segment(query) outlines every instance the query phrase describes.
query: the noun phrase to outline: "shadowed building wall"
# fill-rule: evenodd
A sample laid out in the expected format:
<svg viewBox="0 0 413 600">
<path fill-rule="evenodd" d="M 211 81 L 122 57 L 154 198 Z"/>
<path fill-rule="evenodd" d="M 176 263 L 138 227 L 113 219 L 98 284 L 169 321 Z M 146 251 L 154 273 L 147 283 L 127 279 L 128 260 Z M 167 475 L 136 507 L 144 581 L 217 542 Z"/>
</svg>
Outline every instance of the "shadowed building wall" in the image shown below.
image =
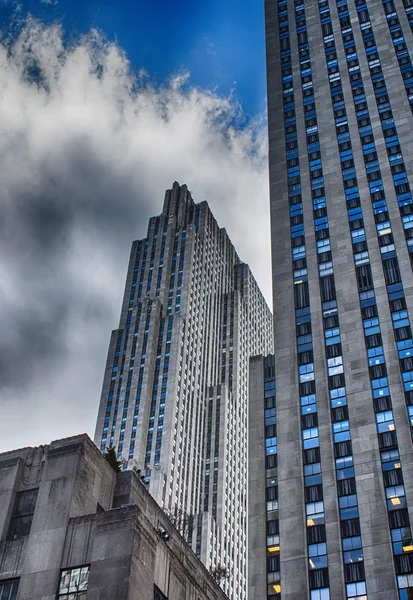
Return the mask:
<svg viewBox="0 0 413 600">
<path fill-rule="evenodd" d="M 224 600 L 225 595 L 170 522 L 133 471 L 116 474 L 85 434 L 76 437 L 55 441 L 48 446 L 22 449 L 0 454 L 0 597 L 9 600 L 72 600 L 76 599 L 101 600 L 166 600 Z"/>
</svg>

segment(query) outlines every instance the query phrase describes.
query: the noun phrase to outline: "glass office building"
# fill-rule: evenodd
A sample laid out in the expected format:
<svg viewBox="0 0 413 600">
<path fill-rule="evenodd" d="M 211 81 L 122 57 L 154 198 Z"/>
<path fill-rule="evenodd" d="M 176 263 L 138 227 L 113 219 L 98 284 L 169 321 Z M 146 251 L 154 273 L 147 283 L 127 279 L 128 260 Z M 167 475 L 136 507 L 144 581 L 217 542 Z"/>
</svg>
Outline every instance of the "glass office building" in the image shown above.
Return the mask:
<svg viewBox="0 0 413 600">
<path fill-rule="evenodd" d="M 413 273 L 413 204 L 411 187 L 413 183 L 413 3 L 409 0 L 266 0 L 266 21 L 270 180 L 276 357 L 275 361 L 279 516 L 279 560 L 273 561 L 272 540 L 266 544 L 267 569 L 260 574 L 250 572 L 262 598 L 289 600 L 406 600 L 413 595 L 413 450 L 411 429 L 413 422 Z M 280 588 L 273 585 L 279 568 Z"/>
<path fill-rule="evenodd" d="M 150 219 L 147 238 L 133 242 L 119 327 L 112 333 L 94 441 L 101 450 L 113 444 L 125 466 L 139 468 L 146 478 L 149 490 L 160 506 L 170 512 L 174 521 L 194 550 L 208 568 L 225 567 L 228 575 L 222 582 L 222 587 L 233 600 L 246 599 L 247 449 L 248 367 L 250 355 L 273 350 L 272 315 L 248 266 L 241 262 L 225 229 L 219 227 L 207 203 L 195 203 L 187 187 L 176 184 L 166 192 L 162 214 Z"/>
</svg>

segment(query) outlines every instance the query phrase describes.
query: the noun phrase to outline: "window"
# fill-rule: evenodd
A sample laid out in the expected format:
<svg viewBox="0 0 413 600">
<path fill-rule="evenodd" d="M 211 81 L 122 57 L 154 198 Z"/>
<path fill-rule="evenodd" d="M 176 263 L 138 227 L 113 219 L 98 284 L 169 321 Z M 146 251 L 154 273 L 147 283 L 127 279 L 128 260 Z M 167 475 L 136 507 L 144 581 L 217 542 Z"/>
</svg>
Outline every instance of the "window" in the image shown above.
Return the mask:
<svg viewBox="0 0 413 600">
<path fill-rule="evenodd" d="M 354 477 L 353 456 L 343 456 L 345 457 L 337 458 L 336 461 L 337 479 L 340 480 L 349 478 Z"/>
<path fill-rule="evenodd" d="M 347 584 L 347 598 L 350 600 L 367 600 L 366 590 L 366 586 L 365 582 L 355 583 Z"/>
<path fill-rule="evenodd" d="M 58 595 L 58 599 L 75 600 L 86 600 L 86 593 L 87 591 L 90 566 L 83 566 L 85 567 L 80 567 L 69 569 L 62 571 L 61 575 Z"/>
<path fill-rule="evenodd" d="M 387 285 L 395 284 L 401 280 L 398 262 L 396 258 L 390 258 L 390 259 L 383 261 L 383 269 L 386 282 Z"/>
<path fill-rule="evenodd" d="M 0 600 L 14 600 L 17 598 L 17 594 L 19 582 L 19 580 L 14 579 L 16 580 L 12 580 L 0 582 Z"/>
<path fill-rule="evenodd" d="M 357 496 L 354 494 L 343 496 L 339 498 L 340 516 L 340 520 L 350 519 L 354 519 L 359 516 L 358 511 L 357 500 Z"/>
<path fill-rule="evenodd" d="M 310 413 L 316 412 L 317 407 L 316 404 L 316 398 L 315 394 L 309 394 L 311 395 L 303 396 L 301 398 L 301 411 L 303 415 Z"/>
<path fill-rule="evenodd" d="M 305 307 L 309 305 L 309 301 L 308 282 L 303 282 L 294 286 L 295 306 L 297 309 Z"/>
<path fill-rule="evenodd" d="M 399 588 L 409 590 L 413 589 L 413 574 L 408 574 L 410 575 L 402 575 L 397 577 Z M 406 595 L 400 597 L 408 599 L 410 597 Z"/>
<path fill-rule="evenodd" d="M 321 463 L 317 462 L 309 465 L 304 465 L 305 486 L 311 486 L 321 484 Z"/>
<path fill-rule="evenodd" d="M 406 502 L 405 501 L 405 493 L 403 485 L 398 485 L 394 486 L 386 487 L 386 494 L 387 500 L 388 510 L 398 510 L 405 507 Z"/>
<path fill-rule="evenodd" d="M 308 503 L 306 504 L 307 526 L 312 527 L 317 525 L 324 524 L 324 510 L 323 503 L 321 500 L 320 502 Z"/>
<path fill-rule="evenodd" d="M 335 299 L 336 295 L 334 279 L 333 275 L 327 275 L 320 280 L 320 286 L 321 296 L 322 302 L 330 301 Z"/>
<path fill-rule="evenodd" d="M 361 536 L 353 536 L 355 537 L 343 538 L 342 540 L 342 544 L 344 556 L 344 560 L 345 564 L 351 564 L 363 560 L 363 556 L 361 540 Z"/>
<path fill-rule="evenodd" d="M 330 392 L 331 408 L 336 408 L 341 406 L 345 406 L 347 403 L 346 395 L 346 391 L 344 387 L 341 388 L 331 389 Z"/>
<path fill-rule="evenodd" d="M 311 570 L 316 569 L 323 568 L 327 567 L 327 554 L 326 543 L 321 543 L 317 544 L 313 544 L 308 546 L 309 565 Z"/>
<path fill-rule="evenodd" d="M 369 290 L 373 288 L 373 283 L 370 265 L 368 264 L 357 267 L 356 271 L 358 287 L 360 292 Z"/>
<path fill-rule="evenodd" d="M 390 410 L 388 411 L 380 412 L 376 414 L 376 418 L 377 426 L 379 433 L 381 433 L 394 430 L 393 412 Z"/>
<path fill-rule="evenodd" d="M 348 420 L 339 422 L 333 424 L 333 428 L 334 440 L 335 443 L 350 440 L 349 421 Z"/>
<path fill-rule="evenodd" d="M 312 590 L 311 593 L 311 600 L 330 600 L 329 588 L 322 588 L 324 589 Z"/>
<path fill-rule="evenodd" d="M 334 357 L 327 360 L 328 364 L 328 375 L 331 376 L 343 373 L 343 365 L 342 356 L 336 356 L 338 357 Z"/>
<path fill-rule="evenodd" d="M 161 592 L 157 586 L 154 586 L 154 600 L 167 600 L 167 597 Z"/>
<path fill-rule="evenodd" d="M 304 429 L 302 432 L 303 441 L 303 445 L 304 449 L 308 449 L 313 448 L 319 446 L 318 433 L 318 427 L 314 427 L 309 429 Z"/>
<path fill-rule="evenodd" d="M 17 492 L 14 507 L 7 537 L 8 540 L 14 540 L 29 535 L 36 503 L 38 493 L 38 489 L 22 492 Z"/>
</svg>

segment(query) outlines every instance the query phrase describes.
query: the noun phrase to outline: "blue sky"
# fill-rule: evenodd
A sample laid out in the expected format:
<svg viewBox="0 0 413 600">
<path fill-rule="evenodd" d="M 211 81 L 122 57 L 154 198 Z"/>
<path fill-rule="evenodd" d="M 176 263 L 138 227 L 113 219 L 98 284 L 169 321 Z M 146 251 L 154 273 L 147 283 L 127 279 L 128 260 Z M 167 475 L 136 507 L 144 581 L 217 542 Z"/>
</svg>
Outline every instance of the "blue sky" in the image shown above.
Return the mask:
<svg viewBox="0 0 413 600">
<path fill-rule="evenodd" d="M 217 89 L 218 93 L 227 94 L 233 90 L 246 112 L 252 115 L 265 110 L 265 68 L 263 10 L 263 0 L 209 0 L 205 2 L 185 0 L 98 0 L 22 0 L 20 4 L 22 17 L 28 12 L 46 22 L 55 20 L 61 23 L 69 36 L 88 31 L 92 27 L 100 28 L 111 40 L 116 39 L 136 69 L 145 68 L 158 84 L 177 71 L 190 70 L 192 84 L 204 88 Z M 13 0 L 0 0 L 0 20 L 2 24 L 10 23 L 16 4 Z"/>
</svg>

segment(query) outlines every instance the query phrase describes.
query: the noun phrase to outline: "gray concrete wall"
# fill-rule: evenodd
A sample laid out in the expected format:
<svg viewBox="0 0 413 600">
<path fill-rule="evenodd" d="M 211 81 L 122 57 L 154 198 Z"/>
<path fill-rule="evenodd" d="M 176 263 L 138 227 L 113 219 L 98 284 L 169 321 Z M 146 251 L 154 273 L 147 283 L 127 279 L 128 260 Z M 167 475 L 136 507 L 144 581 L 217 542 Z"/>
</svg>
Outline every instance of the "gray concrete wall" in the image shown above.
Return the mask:
<svg viewBox="0 0 413 600">
<path fill-rule="evenodd" d="M 0 580 L 19 578 L 18 600 L 55 600 L 62 569 L 90 565 L 90 571 L 87 598 L 93 600 L 153 600 L 154 583 L 167 597 L 179 600 L 224 600 L 225 595 L 173 526 L 133 471 L 124 472 L 117 475 L 86 435 L 52 442 L 50 446 L 24 449 L 0 455 L 0 520 L 2 535 L 0 543 Z M 39 489 L 30 535 L 13 541 L 5 540 L 13 508 L 16 491 Z M 159 534 L 161 526 L 169 535 L 167 541 Z"/>
</svg>

